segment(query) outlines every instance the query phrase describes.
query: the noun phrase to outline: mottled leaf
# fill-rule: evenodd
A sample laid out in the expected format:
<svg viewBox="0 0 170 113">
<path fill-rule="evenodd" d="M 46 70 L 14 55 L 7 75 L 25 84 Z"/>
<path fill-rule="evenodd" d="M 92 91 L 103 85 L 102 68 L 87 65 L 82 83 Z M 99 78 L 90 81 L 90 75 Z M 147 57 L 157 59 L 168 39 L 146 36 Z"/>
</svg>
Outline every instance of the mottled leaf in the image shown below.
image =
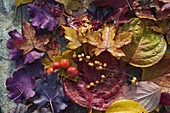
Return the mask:
<svg viewBox="0 0 170 113">
<path fill-rule="evenodd" d="M 100 71 L 98 70 L 94 67 L 90 67 L 86 61 L 78 62 L 78 59 L 75 59 L 77 64 L 78 70 L 81 75 L 78 77 L 77 82 L 72 82 L 68 80 L 65 80 L 64 83 L 64 88 L 67 95 L 72 101 L 84 107 L 92 108 L 96 110 L 106 110 L 112 102 L 113 102 L 117 99 L 119 99 L 123 92 L 127 87 L 125 86 L 125 82 L 127 78 L 127 76 L 120 72 L 125 72 L 125 70 L 124 65 L 115 58 L 108 52 L 105 52 L 96 57 L 94 56 L 90 59 L 93 61 L 98 60 L 103 63 L 106 62 L 108 66 L 108 69 L 112 71 L 102 70 Z M 92 82 L 94 83 L 94 87 L 88 88 L 86 87 Z M 101 75 L 105 75 L 108 76 L 104 79 L 101 78 Z M 100 82 L 97 84 L 94 82 L 98 80 Z"/>
<path fill-rule="evenodd" d="M 25 39 L 19 42 L 15 41 L 13 42 L 17 49 L 22 50 L 23 50 L 23 53 L 24 55 L 29 53 L 30 52 L 34 49 L 36 49 L 40 51 L 44 51 L 42 52 L 46 51 L 46 49 L 45 45 L 47 45 L 51 36 L 49 35 L 47 35 L 36 37 L 36 33 L 33 27 L 34 26 L 32 26 L 28 23 L 25 21 L 24 20 L 23 26 L 23 30 Z"/>
<path fill-rule="evenodd" d="M 118 100 L 111 104 L 111 105 L 106 111 L 106 113 L 149 113 L 142 107 L 144 106 L 142 106 L 138 103 L 132 100 L 131 100 L 122 99 Z"/>
<path fill-rule="evenodd" d="M 152 82 L 148 81 L 142 82 L 144 81 L 140 81 L 137 85 L 133 85 L 129 86 L 129 89 L 125 91 L 123 96 L 124 98 L 134 100 L 138 102 L 149 112 L 153 111 L 158 105 L 160 101 L 161 93 L 161 88 L 159 86 Z"/>
<path fill-rule="evenodd" d="M 166 74 L 170 73 L 170 62 L 169 57 L 170 55 L 166 55 L 162 58 L 164 59 L 162 59 L 156 64 L 150 67 L 144 68 L 143 67 L 142 80 L 152 80 L 160 77 Z"/>
<path fill-rule="evenodd" d="M 125 45 L 129 44 L 131 41 L 132 36 L 132 32 L 126 32 L 124 31 L 117 34 L 119 35 L 116 35 L 116 30 L 114 26 L 114 24 L 110 24 L 106 25 L 101 29 L 97 31 L 98 34 L 97 35 L 93 33 L 94 34 L 90 37 L 91 39 L 91 41 L 89 41 L 90 44 L 98 47 L 94 49 L 96 57 L 97 56 L 102 53 L 101 52 L 105 51 L 109 51 L 113 56 L 119 59 L 120 57 L 125 56 L 125 55 L 121 49 L 120 48 Z M 96 41 L 95 39 L 96 37 Z"/>
<path fill-rule="evenodd" d="M 29 3 L 33 1 L 34 0 L 15 0 L 15 4 L 17 8 L 19 5 Z"/>
<path fill-rule="evenodd" d="M 145 21 L 137 18 L 133 19 L 132 19 L 130 23 L 127 23 L 124 27 L 124 29 L 128 30 L 133 31 L 133 37 L 132 42 L 128 45 L 123 47 L 122 49 L 126 56 L 123 59 L 132 65 L 138 67 L 148 67 L 153 65 L 157 63 L 163 56 L 164 55 L 167 48 L 167 45 L 165 40 L 164 39 L 163 35 L 157 33 L 149 29 L 147 25 L 145 25 Z"/>
</svg>

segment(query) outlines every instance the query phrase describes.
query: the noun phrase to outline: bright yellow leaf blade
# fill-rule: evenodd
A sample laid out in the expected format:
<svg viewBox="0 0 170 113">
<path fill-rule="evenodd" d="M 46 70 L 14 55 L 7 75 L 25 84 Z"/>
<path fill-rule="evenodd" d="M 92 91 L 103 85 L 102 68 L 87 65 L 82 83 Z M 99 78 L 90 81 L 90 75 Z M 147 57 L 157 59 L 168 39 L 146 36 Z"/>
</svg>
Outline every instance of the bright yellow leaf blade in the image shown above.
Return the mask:
<svg viewBox="0 0 170 113">
<path fill-rule="evenodd" d="M 119 100 L 111 104 L 111 105 L 106 111 L 106 113 L 148 113 L 144 108 L 143 106 L 136 102 L 132 100 L 120 99 L 122 100 Z"/>
<path fill-rule="evenodd" d="M 24 4 L 32 2 L 34 0 L 15 0 L 15 4 L 17 8 L 20 4 Z"/>
</svg>

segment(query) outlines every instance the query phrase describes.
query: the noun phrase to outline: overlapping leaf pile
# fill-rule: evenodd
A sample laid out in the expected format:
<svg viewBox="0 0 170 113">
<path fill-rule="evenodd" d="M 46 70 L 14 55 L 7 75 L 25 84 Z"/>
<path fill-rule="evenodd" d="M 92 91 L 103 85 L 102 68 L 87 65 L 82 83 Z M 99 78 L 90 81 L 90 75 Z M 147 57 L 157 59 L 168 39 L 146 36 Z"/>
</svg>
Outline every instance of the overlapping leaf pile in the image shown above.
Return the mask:
<svg viewBox="0 0 170 113">
<path fill-rule="evenodd" d="M 23 20 L 21 33 L 15 30 L 9 32 L 10 38 L 7 43 L 9 50 L 9 59 L 15 61 L 16 65 L 16 69 L 6 81 L 7 90 L 9 91 L 8 97 L 17 103 L 21 103 L 29 106 L 27 112 L 39 111 L 41 109 L 47 109 L 53 113 L 74 113 L 79 111 L 84 112 L 97 112 L 116 113 L 121 111 L 127 113 L 138 112 L 145 113 L 154 111 L 156 107 L 159 108 L 161 113 L 168 111 L 167 107 L 170 103 L 170 55 L 169 51 L 170 37 L 170 1 L 166 0 L 150 0 L 146 1 L 134 0 L 51 0 L 34 0 L 16 0 L 16 8 L 22 8 L 22 4 L 28 4 L 28 13 L 30 20 Z M 78 76 L 74 77 L 70 77 L 68 70 L 69 66 L 78 70 Z M 133 75 L 129 73 L 133 67 L 141 68 L 140 72 Z M 70 63 L 66 67 L 61 66 L 61 60 L 65 59 Z M 59 62 L 57 69 L 52 65 Z M 53 71 L 53 73 L 48 72 L 50 68 Z"/>
</svg>

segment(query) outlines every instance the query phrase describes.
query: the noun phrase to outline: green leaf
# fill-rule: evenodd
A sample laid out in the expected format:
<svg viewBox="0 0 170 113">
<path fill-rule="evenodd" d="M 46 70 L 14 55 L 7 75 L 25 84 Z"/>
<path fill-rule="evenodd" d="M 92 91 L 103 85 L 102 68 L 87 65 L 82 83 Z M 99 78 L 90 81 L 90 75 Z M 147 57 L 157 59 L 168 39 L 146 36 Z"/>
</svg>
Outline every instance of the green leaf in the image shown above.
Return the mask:
<svg viewBox="0 0 170 113">
<path fill-rule="evenodd" d="M 156 64 L 150 67 L 144 68 L 143 67 L 142 80 L 152 80 L 162 76 L 166 74 L 170 73 L 170 53 L 168 53 L 170 52 L 166 53 L 164 57 L 162 58 L 164 59 L 162 59 Z"/>
<path fill-rule="evenodd" d="M 142 106 L 138 103 L 132 100 L 121 99 L 123 100 L 119 100 L 111 104 L 111 105 L 106 111 L 106 113 L 149 113 L 142 107 L 144 106 Z"/>
<path fill-rule="evenodd" d="M 34 0 L 15 0 L 15 4 L 17 8 L 19 5 L 29 3 L 33 1 Z"/>
<path fill-rule="evenodd" d="M 74 0 L 54 0 L 57 2 L 64 5 L 65 10 L 67 14 L 72 15 L 72 10 L 78 10 L 81 5 L 79 2 L 80 1 Z"/>
<path fill-rule="evenodd" d="M 133 32 L 133 37 L 131 43 L 121 49 L 124 51 L 124 52 L 126 56 L 122 58 L 129 63 L 134 66 L 139 67 L 147 67 L 151 66 L 155 64 L 159 61 L 160 61 L 163 56 L 165 53 L 167 48 L 167 44 L 163 36 L 163 35 L 156 33 L 158 32 L 153 31 L 147 26 L 145 24 L 145 20 L 141 20 L 137 18 L 133 19 L 132 19 L 130 23 L 126 24 L 125 23 L 124 30 L 134 31 Z"/>
</svg>

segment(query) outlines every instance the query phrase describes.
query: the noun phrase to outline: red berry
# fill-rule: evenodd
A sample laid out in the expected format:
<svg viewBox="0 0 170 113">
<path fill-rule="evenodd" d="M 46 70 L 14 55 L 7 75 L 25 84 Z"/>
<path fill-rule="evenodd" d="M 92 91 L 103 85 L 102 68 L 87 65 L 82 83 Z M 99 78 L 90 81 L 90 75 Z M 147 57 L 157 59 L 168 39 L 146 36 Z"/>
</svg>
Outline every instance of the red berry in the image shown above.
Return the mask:
<svg viewBox="0 0 170 113">
<path fill-rule="evenodd" d="M 71 66 L 67 69 L 67 73 L 70 78 L 75 78 L 78 74 L 78 69 L 76 67 L 72 66 Z"/>
<path fill-rule="evenodd" d="M 53 68 L 48 68 L 46 71 L 47 74 L 49 74 L 55 71 L 54 70 Z"/>
<path fill-rule="evenodd" d="M 66 69 L 67 68 L 70 66 L 70 61 L 67 59 L 63 59 L 60 61 L 60 65 L 61 67 Z"/>
<path fill-rule="evenodd" d="M 54 62 L 53 64 L 53 68 L 56 69 L 58 69 L 60 67 L 60 63 L 58 62 Z"/>
</svg>

